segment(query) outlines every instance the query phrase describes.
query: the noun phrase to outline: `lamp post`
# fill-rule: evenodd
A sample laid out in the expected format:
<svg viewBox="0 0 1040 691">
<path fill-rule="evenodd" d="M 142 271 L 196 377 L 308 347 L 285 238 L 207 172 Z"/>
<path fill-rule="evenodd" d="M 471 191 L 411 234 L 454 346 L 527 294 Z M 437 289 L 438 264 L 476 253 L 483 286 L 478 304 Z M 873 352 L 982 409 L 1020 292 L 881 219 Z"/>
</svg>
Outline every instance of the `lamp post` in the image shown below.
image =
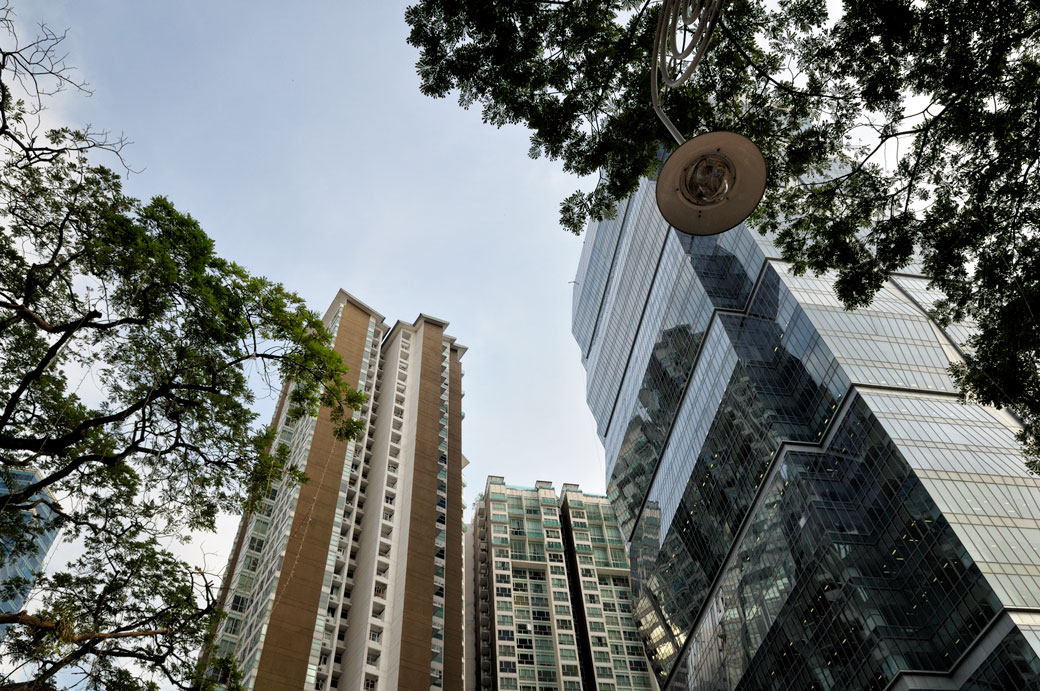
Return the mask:
<svg viewBox="0 0 1040 691">
<path fill-rule="evenodd" d="M 657 204 L 663 216 L 673 227 L 687 234 L 703 236 L 718 234 L 734 227 L 747 218 L 760 201 L 765 189 L 766 169 L 764 157 L 752 141 L 737 133 L 722 131 L 704 133 L 687 140 L 665 113 L 662 103 L 668 91 L 680 88 L 688 81 L 705 53 L 725 0 L 662 0 L 652 55 L 651 87 L 654 111 L 680 146 L 669 157 L 660 171 L 656 192 Z"/>
</svg>

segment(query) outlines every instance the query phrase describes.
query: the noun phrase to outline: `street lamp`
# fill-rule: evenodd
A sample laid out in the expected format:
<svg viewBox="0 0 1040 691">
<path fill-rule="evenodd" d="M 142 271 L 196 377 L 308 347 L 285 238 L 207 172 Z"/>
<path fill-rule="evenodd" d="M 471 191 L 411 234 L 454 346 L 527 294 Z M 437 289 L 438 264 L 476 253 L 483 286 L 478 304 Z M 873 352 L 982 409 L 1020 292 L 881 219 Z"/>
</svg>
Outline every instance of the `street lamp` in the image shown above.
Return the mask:
<svg viewBox="0 0 1040 691">
<path fill-rule="evenodd" d="M 705 53 L 725 0 L 662 0 L 652 57 L 652 99 L 655 112 L 680 146 L 669 156 L 658 176 L 656 195 L 658 207 L 669 224 L 684 233 L 701 236 L 714 235 L 733 228 L 748 217 L 760 201 L 765 189 L 766 165 L 760 150 L 751 140 L 737 133 L 722 131 L 703 133 L 687 141 L 664 111 L 662 101 L 667 91 L 681 88 L 693 73 Z"/>
</svg>

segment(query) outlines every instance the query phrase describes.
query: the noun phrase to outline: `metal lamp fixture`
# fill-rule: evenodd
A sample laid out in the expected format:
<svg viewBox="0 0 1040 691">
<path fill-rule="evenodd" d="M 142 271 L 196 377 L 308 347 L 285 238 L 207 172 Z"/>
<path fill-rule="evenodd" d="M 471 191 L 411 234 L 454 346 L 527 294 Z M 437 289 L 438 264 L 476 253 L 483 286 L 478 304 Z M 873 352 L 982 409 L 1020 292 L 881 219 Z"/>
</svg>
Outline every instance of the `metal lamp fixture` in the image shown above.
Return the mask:
<svg viewBox="0 0 1040 691">
<path fill-rule="evenodd" d="M 652 58 L 652 99 L 655 112 L 680 146 L 669 156 L 658 177 L 656 196 L 658 207 L 669 224 L 687 234 L 703 236 L 718 234 L 734 227 L 747 218 L 758 204 L 765 190 L 766 170 L 765 160 L 757 146 L 743 135 L 725 131 L 708 132 L 686 140 L 662 108 L 662 100 L 667 90 L 680 88 L 687 82 L 705 53 L 722 8 L 723 0 L 664 0 L 660 11 Z"/>
</svg>

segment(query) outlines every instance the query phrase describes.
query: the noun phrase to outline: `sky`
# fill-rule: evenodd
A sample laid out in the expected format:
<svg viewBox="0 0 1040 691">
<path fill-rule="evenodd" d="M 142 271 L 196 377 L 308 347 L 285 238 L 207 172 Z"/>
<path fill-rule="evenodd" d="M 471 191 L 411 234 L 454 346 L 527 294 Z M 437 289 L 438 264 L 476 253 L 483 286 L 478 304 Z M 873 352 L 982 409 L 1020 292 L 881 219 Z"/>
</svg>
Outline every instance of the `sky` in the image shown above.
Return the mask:
<svg viewBox="0 0 1040 691">
<path fill-rule="evenodd" d="M 41 23 L 69 33 L 63 47 L 79 78 L 89 83 L 91 96 L 68 90 L 49 102 L 48 121 L 107 129 L 133 142 L 123 153 L 131 169 L 125 190 L 142 200 L 161 194 L 198 219 L 222 255 L 293 289 L 322 314 L 341 287 L 394 321 L 412 321 L 422 312 L 450 321 L 449 333 L 465 346 L 463 453 L 467 456 L 465 505 L 470 506 L 489 474 L 503 475 L 510 484 L 575 482 L 591 493 L 604 491 L 603 453 L 584 399 L 585 377 L 570 329 L 572 285 L 583 240 L 559 228 L 558 203 L 577 188 L 589 189 L 595 181 L 566 174 L 559 163 L 528 157 L 528 133 L 521 128 L 484 125 L 478 109 L 463 110 L 453 98 L 437 100 L 421 95 L 403 15 L 406 3 L 342 0 L 299 3 L 105 0 L 13 1 L 20 34 L 25 39 Z M 222 519 L 219 534 L 195 542 L 209 554 L 227 554 L 238 519 Z M 274 400 L 257 401 L 262 422 L 270 418 Z"/>
</svg>

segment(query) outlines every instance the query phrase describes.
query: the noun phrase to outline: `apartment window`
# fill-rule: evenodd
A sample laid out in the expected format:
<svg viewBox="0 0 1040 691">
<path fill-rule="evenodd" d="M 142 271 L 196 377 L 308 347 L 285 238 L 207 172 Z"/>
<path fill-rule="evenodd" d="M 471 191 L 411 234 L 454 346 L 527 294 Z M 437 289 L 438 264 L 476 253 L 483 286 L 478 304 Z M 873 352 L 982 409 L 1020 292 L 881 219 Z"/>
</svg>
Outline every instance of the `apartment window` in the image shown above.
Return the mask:
<svg viewBox="0 0 1040 691">
<path fill-rule="evenodd" d="M 243 612 L 248 604 L 248 597 L 237 594 L 233 596 L 230 607 L 231 611 L 240 613 Z"/>
</svg>

